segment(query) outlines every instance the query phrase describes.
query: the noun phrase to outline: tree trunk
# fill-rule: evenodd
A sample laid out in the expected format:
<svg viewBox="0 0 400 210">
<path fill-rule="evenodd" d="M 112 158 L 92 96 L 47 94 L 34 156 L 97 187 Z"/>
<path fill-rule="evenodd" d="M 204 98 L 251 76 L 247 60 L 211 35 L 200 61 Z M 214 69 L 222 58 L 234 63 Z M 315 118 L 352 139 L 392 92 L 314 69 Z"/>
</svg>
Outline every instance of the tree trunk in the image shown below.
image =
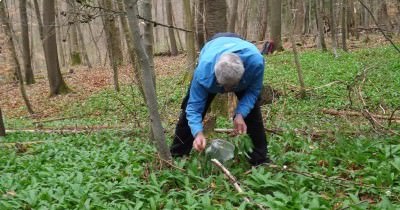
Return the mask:
<svg viewBox="0 0 400 210">
<path fill-rule="evenodd" d="M 5 126 L 4 123 L 2 113 L 1 107 L 0 109 L 0 136 L 4 136 L 2 137 L 6 136 Z"/>
<path fill-rule="evenodd" d="M 40 7 L 38 3 L 38 0 L 33 0 L 35 8 L 36 17 L 37 17 L 40 38 L 43 43 L 44 38 L 43 25 L 42 19 L 40 13 Z"/>
<path fill-rule="evenodd" d="M 342 0 L 342 12 L 341 16 L 342 24 L 342 31 L 341 29 L 342 35 L 342 49 L 346 52 L 348 51 L 347 46 L 346 33 L 347 35 L 347 4 L 346 0 Z"/>
<path fill-rule="evenodd" d="M 192 77 L 192 71 L 193 73 L 195 67 L 196 57 L 195 46 L 194 33 L 190 32 L 186 32 L 185 35 L 185 39 L 187 51 L 187 73 L 190 74 L 190 81 Z M 184 2 L 183 0 L 185 19 L 185 28 L 189 30 L 194 31 L 194 21 L 190 5 L 190 1 L 186 0 Z"/>
<path fill-rule="evenodd" d="M 22 47 L 22 51 L 24 67 L 25 77 L 26 84 L 33 84 L 35 83 L 32 66 L 30 51 L 29 41 L 28 22 L 26 6 L 27 3 L 26 0 L 19 0 L 19 7 L 21 23 L 21 27 Z"/>
<path fill-rule="evenodd" d="M 170 43 L 171 53 L 172 56 L 174 56 L 178 55 L 178 51 L 175 36 L 173 27 L 168 29 Z M 173 13 L 171 0 L 166 0 L 165 3 L 167 17 L 167 21 L 168 25 L 173 25 Z"/>
<path fill-rule="evenodd" d="M 304 4 L 304 0 L 295 0 L 296 4 L 295 3 L 295 8 L 297 9 L 296 13 L 296 18 L 300 20 L 303 20 L 305 16 L 305 13 L 303 5 Z M 303 26 L 304 22 L 302 21 L 297 21 L 295 30 L 295 34 L 297 35 L 301 34 L 303 30 Z"/>
<path fill-rule="evenodd" d="M 325 44 L 324 30 L 323 19 L 321 18 L 322 16 L 322 11 L 320 3 L 319 5 L 320 0 L 314 0 L 313 5 L 314 3 L 314 6 L 316 22 L 319 34 L 319 41 L 322 51 L 325 52 L 327 51 L 326 42 Z"/>
<path fill-rule="evenodd" d="M 71 23 L 69 31 L 70 45 L 70 50 L 71 48 L 70 55 L 70 62 L 72 66 L 79 65 L 83 64 L 82 63 L 82 62 L 78 40 L 77 24 L 79 24 L 77 20 L 76 19 L 76 11 L 75 0 L 69 0 L 67 3 L 69 12 L 73 15 L 71 15 L 72 19 L 68 21 Z"/>
<path fill-rule="evenodd" d="M 88 67 L 90 70 L 92 67 L 91 62 L 90 62 L 86 47 L 86 45 L 84 41 L 84 37 L 82 32 L 81 30 L 80 23 L 77 23 L 76 26 L 79 37 L 79 40 L 81 44 L 81 50 L 83 57 L 85 61 L 85 63 Z"/>
<path fill-rule="evenodd" d="M 204 23 L 204 18 L 203 18 L 205 13 L 204 12 L 204 0 L 197 0 L 198 4 L 197 3 L 196 21 L 196 29 L 197 41 L 198 49 L 201 49 L 203 46 L 205 42 Z"/>
<path fill-rule="evenodd" d="M 248 29 L 248 21 L 249 14 L 248 16 L 249 10 L 249 0 L 243 0 L 243 6 L 241 14 L 242 14 L 240 19 L 242 20 L 241 23 L 239 30 L 240 31 L 240 35 L 246 39 L 248 38 L 248 33 L 247 35 Z"/>
<path fill-rule="evenodd" d="M 388 10 L 386 2 L 385 1 L 387 0 L 381 0 L 380 3 L 379 13 L 378 20 L 381 23 L 379 24 L 384 26 L 383 27 L 387 32 L 391 32 L 393 28 L 393 26 L 390 20 L 390 18 L 388 14 Z M 400 4 L 399 2 L 398 4 Z"/>
<path fill-rule="evenodd" d="M 143 38 L 145 48 L 148 55 L 149 61 L 152 68 L 151 67 L 152 72 L 151 72 L 154 84 L 155 89 L 156 87 L 156 75 L 154 71 L 154 63 L 153 44 L 154 37 L 153 34 L 153 24 L 149 23 L 145 23 L 144 27 L 144 31 Z M 151 0 L 142 0 L 141 7 L 142 5 L 143 18 L 151 20 L 152 18 L 152 7 Z"/>
<path fill-rule="evenodd" d="M 297 49 L 296 44 L 294 38 L 297 22 L 301 20 L 296 17 L 296 12 L 293 12 L 292 26 L 292 30 L 289 36 L 292 46 L 294 58 L 295 63 L 297 71 L 299 83 L 300 83 L 301 90 L 300 91 L 300 97 L 303 98 L 306 96 L 304 79 L 303 78 L 303 74 L 300 63 Z M 315 3 L 317 3 L 316 1 Z"/>
<path fill-rule="evenodd" d="M 238 7 L 238 0 L 233 0 L 231 11 L 230 10 L 229 16 L 228 27 L 227 31 L 229 32 L 233 32 L 234 34 L 235 30 L 236 20 L 238 15 L 238 11 L 237 13 Z"/>
<path fill-rule="evenodd" d="M 157 96 L 156 95 L 152 80 L 151 69 L 150 71 L 151 66 L 146 54 L 143 42 L 141 41 L 140 34 L 138 30 L 132 30 L 135 49 L 137 55 L 142 68 L 143 82 L 146 102 L 149 110 L 150 115 L 150 119 L 155 144 L 157 148 L 159 154 L 161 158 L 167 161 L 171 161 L 172 158 L 166 142 L 164 131 L 161 123 L 161 119 L 158 110 Z M 139 22 L 137 18 L 138 12 L 136 1 L 123 0 L 125 1 L 126 8 L 131 29 L 135 29 L 139 28 Z"/>
<path fill-rule="evenodd" d="M 275 49 L 277 51 L 283 51 L 281 36 L 281 24 L 282 26 L 281 16 L 282 0 L 276 0 L 273 2 L 271 2 L 271 27 L 271 38 L 274 43 Z"/>
<path fill-rule="evenodd" d="M 227 28 L 227 20 L 226 15 L 227 9 L 227 5 L 225 0 L 209 0 L 205 2 L 205 25 L 206 39 L 208 40 L 214 35 L 217 33 L 222 32 L 226 32 Z"/>
<path fill-rule="evenodd" d="M 337 38 L 336 21 L 335 4 L 335 0 L 330 0 L 330 4 L 329 7 L 330 11 L 331 27 L 331 32 L 332 46 L 334 54 L 336 58 L 338 57 L 337 50 Z"/>
<path fill-rule="evenodd" d="M 260 32 L 258 36 L 258 40 L 264 40 L 268 37 L 266 37 L 268 28 L 268 23 L 269 5 L 269 0 L 263 0 L 262 3 L 263 3 L 262 10 L 262 14 L 261 29 L 258 31 Z"/>
<path fill-rule="evenodd" d="M 12 57 L 14 61 L 15 67 L 15 71 L 19 79 L 18 81 L 21 94 L 26 106 L 29 113 L 33 115 L 34 112 L 31 107 L 31 105 L 25 91 L 24 83 L 22 79 L 22 75 L 20 65 L 17 57 L 16 50 L 13 40 L 11 29 L 11 23 L 6 13 L 5 8 L 5 1 L 0 1 L 0 26 L 2 26 L 4 33 L 5 31 L 7 45 L 10 49 Z"/>
<path fill-rule="evenodd" d="M 55 0 L 43 0 L 43 33 L 44 37 L 46 37 L 43 41 L 47 71 L 50 88 L 50 96 L 53 96 L 61 94 L 68 93 L 69 89 L 65 83 L 62 76 L 59 65 L 57 44 L 56 39 L 56 33 L 54 33 L 55 29 Z"/>
<path fill-rule="evenodd" d="M 120 38 L 119 31 L 116 26 L 115 20 L 113 16 L 109 15 L 105 16 L 102 16 L 103 26 L 104 24 L 104 29 L 106 37 L 106 41 L 110 63 L 111 66 L 113 70 L 113 75 L 114 87 L 115 91 L 119 92 L 120 91 L 119 80 L 119 75 L 118 68 L 122 63 L 123 60 L 122 55 Z M 112 1 L 110 0 L 102 0 L 100 5 L 105 8 L 109 10 L 113 10 Z"/>
<path fill-rule="evenodd" d="M 60 25 L 59 6 L 58 8 L 56 4 L 56 23 L 58 27 L 56 28 L 57 38 L 57 44 L 59 48 L 59 56 L 61 64 L 62 67 L 66 66 L 65 56 L 64 51 L 63 43 L 63 39 L 61 39 L 62 34 L 63 35 L 62 31 L 62 27 L 60 27 L 61 23 Z"/>
</svg>

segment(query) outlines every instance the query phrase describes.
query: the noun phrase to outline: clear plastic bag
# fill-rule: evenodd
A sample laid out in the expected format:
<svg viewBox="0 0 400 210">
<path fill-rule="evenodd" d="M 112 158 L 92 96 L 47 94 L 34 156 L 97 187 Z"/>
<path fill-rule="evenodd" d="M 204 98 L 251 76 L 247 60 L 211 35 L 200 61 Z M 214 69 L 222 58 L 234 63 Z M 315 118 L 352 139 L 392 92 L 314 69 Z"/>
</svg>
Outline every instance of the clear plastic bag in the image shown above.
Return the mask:
<svg viewBox="0 0 400 210">
<path fill-rule="evenodd" d="M 206 148 L 205 152 L 207 157 L 211 159 L 216 159 L 222 163 L 224 163 L 232 159 L 233 159 L 234 155 L 235 146 L 231 143 L 227 141 L 220 139 L 214 139 L 214 141 L 213 139 L 207 148 Z"/>
</svg>

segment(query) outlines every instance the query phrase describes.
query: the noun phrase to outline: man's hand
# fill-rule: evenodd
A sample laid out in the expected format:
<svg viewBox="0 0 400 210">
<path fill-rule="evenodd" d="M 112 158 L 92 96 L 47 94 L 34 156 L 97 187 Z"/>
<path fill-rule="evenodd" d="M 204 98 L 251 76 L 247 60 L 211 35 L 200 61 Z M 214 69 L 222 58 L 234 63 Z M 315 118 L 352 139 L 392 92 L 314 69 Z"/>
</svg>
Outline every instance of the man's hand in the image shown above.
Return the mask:
<svg viewBox="0 0 400 210">
<path fill-rule="evenodd" d="M 247 130 L 247 126 L 244 120 L 242 115 L 240 114 L 236 114 L 235 119 L 234 117 L 234 122 L 235 132 L 241 134 L 246 134 Z"/>
<path fill-rule="evenodd" d="M 199 132 L 196 136 L 193 143 L 193 146 L 196 150 L 200 152 L 204 150 L 206 146 L 206 140 L 204 136 L 203 132 Z"/>
</svg>

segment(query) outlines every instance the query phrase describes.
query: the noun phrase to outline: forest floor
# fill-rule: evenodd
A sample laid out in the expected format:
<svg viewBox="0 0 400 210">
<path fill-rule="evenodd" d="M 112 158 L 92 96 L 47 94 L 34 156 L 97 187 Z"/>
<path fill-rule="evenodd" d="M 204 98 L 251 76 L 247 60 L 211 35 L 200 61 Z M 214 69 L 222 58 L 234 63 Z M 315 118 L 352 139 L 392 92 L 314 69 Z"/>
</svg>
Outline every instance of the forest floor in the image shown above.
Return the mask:
<svg viewBox="0 0 400 210">
<path fill-rule="evenodd" d="M 48 98 L 48 83 L 44 77 L 38 76 L 36 84 L 26 87 L 36 115 L 29 116 L 19 95 L 18 86 L 12 83 L 0 85 L 0 104 L 5 114 L 6 128 L 10 130 L 7 136 L 0 138 L 0 209 L 69 209 L 74 208 L 93 209 L 254 209 L 261 206 L 272 209 L 400 209 L 400 92 L 400 63 L 399 54 L 378 36 L 367 44 L 357 40 L 350 43 L 351 49 L 349 53 L 339 51 L 340 56 L 336 58 L 329 52 L 323 53 L 306 45 L 300 55 L 307 91 L 307 98 L 299 98 L 299 88 L 291 50 L 267 56 L 267 67 L 264 80 L 281 94 L 273 102 L 262 107 L 268 138 L 270 156 L 274 164 L 268 167 L 251 168 L 246 162 L 247 153 L 251 151 L 251 143 L 247 136 L 233 136 L 229 133 L 210 133 L 209 138 L 220 138 L 232 141 L 236 145 L 235 159 L 227 165 L 232 174 L 237 177 L 245 193 L 239 194 L 222 174 L 210 164 L 204 154 L 195 152 L 189 157 L 175 160 L 175 168 L 162 169 L 154 147 L 149 142 L 148 134 L 147 109 L 138 89 L 133 82 L 133 74 L 128 66 L 121 68 L 120 78 L 122 90 L 117 94 L 113 89 L 111 70 L 104 68 L 94 68 L 89 70 L 84 67 L 64 69 L 64 79 L 74 92 L 66 95 Z M 187 88 L 184 84 L 185 55 L 174 57 L 156 57 L 158 103 L 168 143 L 171 142 L 181 100 Z M 232 128 L 229 118 L 217 117 L 216 128 Z M 251 199 L 250 203 L 243 202 L 244 195 Z"/>
</svg>

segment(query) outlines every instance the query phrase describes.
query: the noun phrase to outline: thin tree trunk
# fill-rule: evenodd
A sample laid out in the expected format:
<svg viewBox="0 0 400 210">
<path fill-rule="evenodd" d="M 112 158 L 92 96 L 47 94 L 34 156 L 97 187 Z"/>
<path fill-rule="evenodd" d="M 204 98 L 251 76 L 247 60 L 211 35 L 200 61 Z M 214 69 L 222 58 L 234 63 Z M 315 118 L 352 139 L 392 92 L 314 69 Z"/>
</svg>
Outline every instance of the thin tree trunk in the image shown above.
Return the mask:
<svg viewBox="0 0 400 210">
<path fill-rule="evenodd" d="M 135 49 L 137 55 L 139 59 L 140 65 L 142 68 L 143 82 L 146 102 L 149 110 L 150 115 L 150 119 L 155 144 L 157 148 L 159 154 L 162 159 L 170 162 L 172 158 L 169 150 L 167 145 L 163 127 L 162 127 L 160 115 L 158 111 L 157 98 L 153 84 L 152 80 L 151 69 L 150 71 L 151 66 L 146 54 L 143 42 L 141 41 L 140 34 L 138 30 L 132 30 Z M 139 22 L 137 18 L 138 12 L 137 1 L 124 0 L 125 2 L 127 12 L 130 25 L 130 28 L 135 29 L 139 28 Z"/>
<path fill-rule="evenodd" d="M 233 0 L 232 6 L 231 10 L 229 14 L 228 29 L 227 31 L 229 32 L 233 32 L 234 34 L 235 30 L 236 20 L 238 15 L 238 11 L 237 13 L 238 7 L 238 1 L 240 0 Z"/>
<path fill-rule="evenodd" d="M 297 19 L 303 20 L 305 16 L 305 11 L 303 6 L 304 2 L 304 0 L 295 0 L 296 3 L 295 4 L 296 10 L 297 8 L 296 15 Z M 302 21 L 298 21 L 296 25 L 295 34 L 297 35 L 301 34 L 303 30 L 303 26 L 304 22 Z"/>
<path fill-rule="evenodd" d="M 30 52 L 29 39 L 29 35 L 28 20 L 26 6 L 27 3 L 26 0 L 19 0 L 19 7 L 21 23 L 21 27 L 22 47 L 23 63 L 25 75 L 25 80 L 27 85 L 36 83 L 35 82 L 33 73 L 31 57 Z"/>
<path fill-rule="evenodd" d="M 335 0 L 330 0 L 330 4 L 329 8 L 330 10 L 331 28 L 331 32 L 332 46 L 334 54 L 336 58 L 338 57 L 337 48 L 337 36 L 336 23 L 335 6 Z"/>
<path fill-rule="evenodd" d="M 57 38 L 57 42 L 59 49 L 59 54 L 61 65 L 62 66 L 66 66 L 65 56 L 64 51 L 63 42 L 61 37 L 63 33 L 62 32 L 62 28 L 60 22 L 60 17 L 58 12 L 56 14 L 56 23 L 58 27 L 56 28 Z M 59 10 L 59 9 L 56 4 L 56 11 L 60 11 Z"/>
<path fill-rule="evenodd" d="M 79 40 L 81 44 L 81 52 L 85 61 L 85 62 L 89 69 L 93 68 L 92 67 L 91 62 L 90 62 L 86 47 L 86 44 L 84 42 L 84 38 L 83 34 L 81 30 L 80 24 L 79 22 L 76 26 L 79 37 Z"/>
<path fill-rule="evenodd" d="M 304 5 L 305 15 L 304 14 L 303 29 L 303 35 L 308 34 L 309 32 L 309 21 L 310 11 L 309 7 L 310 1 L 306 0 L 303 5 Z"/>
<path fill-rule="evenodd" d="M 204 0 L 197 0 L 198 4 L 197 3 L 196 21 L 196 28 L 197 34 L 196 32 L 197 37 L 197 41 L 198 49 L 201 49 L 203 46 L 205 42 L 204 23 Z"/>
<path fill-rule="evenodd" d="M 143 38 L 145 48 L 148 55 L 149 60 L 151 67 L 152 72 L 151 72 L 154 84 L 155 89 L 156 87 L 156 75 L 154 69 L 154 63 L 153 42 L 154 38 L 153 33 L 153 24 L 149 23 L 145 23 L 144 27 L 144 31 Z M 142 0 L 141 6 L 142 4 L 143 18 L 151 20 L 152 18 L 152 7 L 151 0 Z"/>
<path fill-rule="evenodd" d="M 92 28 L 90 24 L 90 23 L 89 21 L 88 26 L 91 37 L 92 40 L 95 46 L 97 52 L 98 58 L 98 62 L 101 62 L 102 61 L 101 54 L 99 47 L 97 43 L 97 41 L 94 36 Z M 104 27 L 103 30 L 104 32 Z M 123 0 L 119 0 L 121 1 Z"/>
<path fill-rule="evenodd" d="M 304 79 L 303 78 L 303 74 L 300 63 L 297 49 L 296 44 L 294 39 L 294 35 L 296 28 L 297 21 L 298 19 L 296 17 L 296 12 L 293 12 L 292 26 L 292 30 L 289 36 L 290 36 L 290 40 L 291 42 L 293 51 L 294 59 L 297 71 L 299 83 L 301 88 L 300 91 L 300 97 L 303 98 L 306 96 Z"/>
<path fill-rule="evenodd" d="M 43 41 L 48 77 L 50 88 L 50 96 L 53 96 L 61 94 L 68 93 L 69 89 L 65 83 L 62 76 L 59 65 L 58 54 L 55 29 L 55 0 L 43 0 L 43 33 L 45 37 Z"/>
<path fill-rule="evenodd" d="M 262 19 L 260 33 L 258 36 L 258 40 L 265 40 L 267 35 L 268 27 L 268 23 L 269 5 L 269 0 L 263 0 Z"/>
<path fill-rule="evenodd" d="M 341 29 L 342 35 L 342 49 L 346 52 L 348 51 L 347 46 L 347 39 L 346 41 L 347 35 L 346 37 L 347 31 L 347 0 L 342 0 L 342 12 L 341 16 L 342 24 L 342 31 Z"/>
<path fill-rule="evenodd" d="M 38 23 L 39 29 L 39 33 L 41 41 L 43 42 L 44 38 L 43 25 L 42 20 L 42 16 L 40 14 L 40 7 L 38 3 L 38 0 L 33 0 L 35 9 L 35 11 Z"/>
<path fill-rule="evenodd" d="M 185 32 L 185 37 L 187 52 L 187 72 L 193 72 L 195 67 L 196 57 L 195 46 L 194 33 L 190 32 Z M 183 1 L 185 18 L 185 23 L 186 29 L 193 31 L 194 27 L 194 20 L 191 9 L 190 1 Z M 189 77 L 192 78 L 192 76 Z"/>
<path fill-rule="evenodd" d="M 321 7 L 319 4 L 320 0 L 314 0 L 314 4 L 315 14 L 316 21 L 319 34 L 319 40 L 322 51 L 325 52 L 327 51 L 326 42 L 325 44 L 324 30 L 323 21 L 321 17 L 322 17 L 322 12 Z"/>
<path fill-rule="evenodd" d="M 243 3 L 242 13 L 241 19 L 242 21 L 239 29 L 240 33 L 240 35 L 246 39 L 248 38 L 247 36 L 248 28 L 248 24 L 249 2 L 250 4 L 249 0 L 244 0 Z"/>
<path fill-rule="evenodd" d="M 275 49 L 277 51 L 283 51 L 281 36 L 281 27 L 282 23 L 281 19 L 282 1 L 283 0 L 276 0 L 273 2 L 271 2 L 271 25 L 271 38 L 274 43 Z"/>
<path fill-rule="evenodd" d="M 79 65 L 83 64 L 82 63 L 80 49 L 78 41 L 78 36 L 77 25 L 80 22 L 76 20 L 76 15 L 75 0 L 68 0 L 67 4 L 68 6 L 68 10 L 74 15 L 71 15 L 73 19 L 68 21 L 72 23 L 70 26 L 69 33 L 71 51 L 70 54 L 70 62 L 72 66 Z"/>
<path fill-rule="evenodd" d="M 0 136 L 6 136 L 5 126 L 4 123 L 2 113 L 1 107 L 0 109 Z"/>
<path fill-rule="evenodd" d="M 35 113 L 33 112 L 32 108 L 26 93 L 23 80 L 22 79 L 22 75 L 20 65 L 17 57 L 16 50 L 13 40 L 11 29 L 10 21 L 8 17 L 7 16 L 5 9 L 5 1 L 0 1 L 0 20 L 2 24 L 0 24 L 3 28 L 3 30 L 5 33 L 7 41 L 7 46 L 9 46 L 14 62 L 15 66 L 15 71 L 19 80 L 18 79 L 19 84 L 20 92 L 27 108 L 28 112 L 31 114 Z"/>
<path fill-rule="evenodd" d="M 171 53 L 172 56 L 174 56 L 178 55 L 178 51 L 175 36 L 173 27 L 168 29 L 170 43 Z M 168 25 L 173 25 L 173 16 L 172 5 L 171 0 L 166 0 L 165 3 L 167 17 L 167 21 Z"/>
</svg>

